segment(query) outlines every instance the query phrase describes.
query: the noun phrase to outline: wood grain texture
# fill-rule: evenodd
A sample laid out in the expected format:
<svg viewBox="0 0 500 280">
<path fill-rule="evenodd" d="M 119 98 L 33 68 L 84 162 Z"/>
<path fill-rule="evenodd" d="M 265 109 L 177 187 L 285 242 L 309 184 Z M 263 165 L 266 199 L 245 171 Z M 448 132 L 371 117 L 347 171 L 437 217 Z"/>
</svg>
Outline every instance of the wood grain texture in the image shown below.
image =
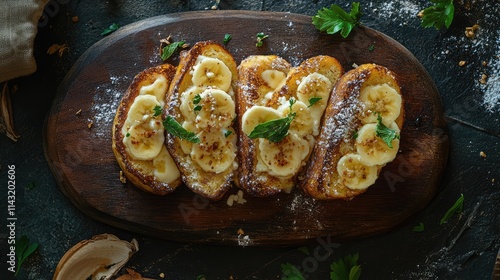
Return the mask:
<svg viewBox="0 0 500 280">
<path fill-rule="evenodd" d="M 448 154 L 448 144 L 439 94 L 431 78 L 423 67 L 409 51 L 397 42 L 381 33 L 365 27 L 356 28 L 347 39 L 320 33 L 314 27 L 309 16 L 286 13 L 242 11 L 202 11 L 174 14 L 147 19 L 124 27 L 90 47 L 76 63 L 60 86 L 52 107 L 46 121 L 44 145 L 47 159 L 58 185 L 75 206 L 91 217 L 108 224 L 135 232 L 176 241 L 213 243 L 238 245 L 238 229 L 243 229 L 254 245 L 290 245 L 305 244 L 319 237 L 329 236 L 332 241 L 341 242 L 383 233 L 395 228 L 427 205 L 438 189 Z M 383 169 L 379 179 L 367 192 L 350 201 L 316 201 L 302 194 L 298 189 L 289 195 L 283 194 L 268 198 L 253 198 L 246 195 L 247 203 L 230 207 L 226 203 L 227 196 L 238 192 L 235 187 L 219 202 L 208 201 L 182 186 L 172 194 L 162 197 L 149 194 L 119 180 L 119 167 L 115 160 L 111 147 L 111 132 L 112 120 L 119 101 L 135 74 L 146 68 L 163 63 L 158 55 L 160 39 L 172 35 L 173 39 L 192 43 L 202 40 L 215 40 L 221 42 L 226 32 L 233 36 L 227 47 L 238 63 L 249 54 L 278 54 L 294 65 L 311 56 L 322 54 L 335 56 L 347 71 L 353 64 L 376 63 L 387 67 L 397 74 L 405 101 L 405 121 L 401 136 L 400 152 L 395 160 Z M 255 46 L 255 34 L 259 32 L 264 32 L 270 36 L 261 48 Z M 169 63 L 177 64 L 176 56 Z"/>
</svg>

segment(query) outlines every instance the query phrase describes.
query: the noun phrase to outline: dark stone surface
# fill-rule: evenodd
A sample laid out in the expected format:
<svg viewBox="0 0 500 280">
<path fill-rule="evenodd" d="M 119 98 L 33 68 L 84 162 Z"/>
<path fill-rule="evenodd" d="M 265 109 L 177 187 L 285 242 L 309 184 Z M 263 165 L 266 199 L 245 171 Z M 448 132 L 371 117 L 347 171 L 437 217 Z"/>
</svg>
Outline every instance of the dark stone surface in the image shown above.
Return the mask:
<svg viewBox="0 0 500 280">
<path fill-rule="evenodd" d="M 307 247 L 308 254 L 301 248 L 264 248 L 185 244 L 161 240 L 124 231 L 88 218 L 72 205 L 58 189 L 46 162 L 43 149 L 43 131 L 44 119 L 58 85 L 81 54 L 102 37 L 100 33 L 112 23 L 124 25 L 153 16 L 170 13 L 209 9 L 215 1 L 129 1 L 121 0 L 99 1 L 52 1 L 52 12 L 46 15 L 47 23 L 40 27 L 35 43 L 35 54 L 39 70 L 31 75 L 10 81 L 9 85 L 18 89 L 12 96 L 15 124 L 21 136 L 17 144 L 0 134 L 0 186 L 6 186 L 8 165 L 16 165 L 16 232 L 18 236 L 25 235 L 41 246 L 24 264 L 18 279 L 51 279 L 58 261 L 69 248 L 79 241 L 104 232 L 113 233 L 125 240 L 138 239 L 141 249 L 127 265 L 147 277 L 160 279 L 159 274 L 164 273 L 166 279 L 194 279 L 202 273 L 209 279 L 228 279 L 231 275 L 238 279 L 277 279 L 281 277 L 281 264 L 288 262 L 297 266 L 312 279 L 329 279 L 330 263 L 342 256 L 359 252 L 363 279 L 491 279 L 494 261 L 500 246 L 500 101 L 487 97 L 499 96 L 500 52 L 499 46 L 500 6 L 498 0 L 456 1 L 457 13 L 450 30 L 421 29 L 416 13 L 428 5 L 427 1 L 392 0 L 388 1 L 362 1 L 363 23 L 392 37 L 408 48 L 422 63 L 434 79 L 442 97 L 450 141 L 450 151 L 448 163 L 440 189 L 434 200 L 420 213 L 395 230 L 385 234 L 349 243 L 322 245 L 329 242 L 327 237 Z M 273 1 L 221 1 L 219 8 L 224 10 L 237 9 L 291 12 L 312 15 L 322 7 L 331 5 L 331 1 L 277 0 Z M 0 229 L 1 279 L 8 279 L 13 275 L 7 271 L 5 258 L 8 251 L 8 232 L 5 225 Z M 440 219 L 462 193 L 465 198 L 463 214 L 453 216 L 447 224 L 439 225 Z M 68 45 L 70 49 L 61 56 L 46 54 L 47 49 L 54 43 Z M 481 26 L 476 38 L 471 39 L 464 37 L 464 28 L 475 23 Z M 2 187 L 0 198 L 2 221 L 6 221 L 7 195 L 6 187 Z M 411 229 L 421 222 L 425 223 L 425 231 L 418 233 Z M 482 73 L 488 75 L 487 85 L 479 83 Z M 351 2 L 338 1 L 345 9 Z M 71 16 L 79 16 L 79 23 L 72 22 Z M 467 61 L 464 67 L 457 66 L 460 60 Z M 479 156 L 482 150 L 487 157 Z"/>
</svg>

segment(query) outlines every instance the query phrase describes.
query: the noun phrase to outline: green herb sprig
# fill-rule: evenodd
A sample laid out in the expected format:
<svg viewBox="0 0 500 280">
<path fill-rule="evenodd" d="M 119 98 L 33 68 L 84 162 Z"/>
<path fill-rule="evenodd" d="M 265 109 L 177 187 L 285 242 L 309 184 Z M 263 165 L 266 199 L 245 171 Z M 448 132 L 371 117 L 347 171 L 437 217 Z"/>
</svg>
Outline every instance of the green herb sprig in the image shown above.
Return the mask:
<svg viewBox="0 0 500 280">
<path fill-rule="evenodd" d="M 179 124 L 173 117 L 169 115 L 166 118 L 163 122 L 163 125 L 167 132 L 168 132 L 175 136 L 193 143 L 200 143 L 201 141 L 200 139 L 195 133 L 188 131 Z"/>
<path fill-rule="evenodd" d="M 30 245 L 29 239 L 24 235 L 23 235 L 16 241 L 16 245 L 15 247 L 17 262 L 17 266 L 15 274 L 17 277 L 17 275 L 20 270 L 21 266 L 26 259 L 38 248 L 38 243 L 31 243 Z"/>
<path fill-rule="evenodd" d="M 441 225 L 447 222 L 455 213 L 459 213 L 462 212 L 463 208 L 464 196 L 462 193 L 461 195 L 457 200 L 452 207 L 448 209 L 444 216 L 442 217 L 440 221 L 440 225 Z"/>
<path fill-rule="evenodd" d="M 200 111 L 202 108 L 202 107 L 199 103 L 201 102 L 201 98 L 200 94 L 196 94 L 193 99 L 193 104 L 195 105 L 193 109 L 196 112 Z"/>
<path fill-rule="evenodd" d="M 309 105 L 307 106 L 308 108 L 311 107 L 321 100 L 323 99 L 320 97 L 312 97 L 307 101 L 309 101 Z"/>
<path fill-rule="evenodd" d="M 388 146 L 389 148 L 393 148 L 392 141 L 395 139 L 400 139 L 400 135 L 396 133 L 396 131 L 392 129 L 389 128 L 383 124 L 381 115 L 379 113 L 377 119 L 376 132 L 376 136 L 380 137 Z"/>
<path fill-rule="evenodd" d="M 282 279 L 289 280 L 303 280 L 305 279 L 299 270 L 293 265 L 289 263 L 283 263 L 282 265 L 281 263 L 281 268 L 283 275 Z"/>
<path fill-rule="evenodd" d="M 114 23 L 112 24 L 108 27 L 109 28 L 104 29 L 102 33 L 101 34 L 102 36 L 106 36 L 114 32 L 119 29 L 120 26 L 118 24 Z"/>
<path fill-rule="evenodd" d="M 230 34 L 225 34 L 223 40 L 223 44 L 226 45 L 227 45 L 232 38 L 232 35 Z"/>
<path fill-rule="evenodd" d="M 359 254 L 355 254 L 353 255 L 348 255 L 344 257 L 339 259 L 331 264 L 330 269 L 331 267 L 330 280 L 359 280 L 361 273 L 361 266 L 357 263 L 359 258 Z"/>
<path fill-rule="evenodd" d="M 161 106 L 157 105 L 153 108 L 154 113 L 153 116 L 154 117 L 156 117 L 162 114 L 163 110 Z"/>
<path fill-rule="evenodd" d="M 436 5 L 428 7 L 422 11 L 419 15 L 421 16 L 421 26 L 425 28 L 429 28 L 433 27 L 438 30 L 445 26 L 449 28 L 453 20 L 454 16 L 454 7 L 453 0 L 429 0 Z"/>
<path fill-rule="evenodd" d="M 423 232 L 425 228 L 423 222 L 420 222 L 419 225 L 415 225 L 412 229 L 413 232 Z"/>
<path fill-rule="evenodd" d="M 329 34 L 334 34 L 339 32 L 343 38 L 346 38 L 350 33 L 354 27 L 360 24 L 359 19 L 362 14 L 360 11 L 360 2 L 353 2 L 349 13 L 345 12 L 342 8 L 337 5 L 333 4 L 328 8 L 325 7 L 318 11 L 316 15 L 312 17 L 312 22 L 317 29 L 321 31 L 325 31 Z"/>
<path fill-rule="evenodd" d="M 270 36 L 265 34 L 266 33 L 260 32 L 256 34 L 256 38 L 257 40 L 256 45 L 257 47 L 261 47 L 263 45 L 263 41 Z"/>
<path fill-rule="evenodd" d="M 252 139 L 259 138 L 264 138 L 272 142 L 279 142 L 283 140 L 288 134 L 291 122 L 295 119 L 296 113 L 292 111 L 292 106 L 296 102 L 292 97 L 289 101 L 290 111 L 286 117 L 272 120 L 262 123 L 258 124 L 254 129 L 248 136 L 248 137 Z"/>
<path fill-rule="evenodd" d="M 172 42 L 163 47 L 161 51 L 161 59 L 164 61 L 170 58 L 176 51 L 178 49 L 185 45 L 185 42 L 183 41 L 180 41 L 176 42 Z"/>
</svg>

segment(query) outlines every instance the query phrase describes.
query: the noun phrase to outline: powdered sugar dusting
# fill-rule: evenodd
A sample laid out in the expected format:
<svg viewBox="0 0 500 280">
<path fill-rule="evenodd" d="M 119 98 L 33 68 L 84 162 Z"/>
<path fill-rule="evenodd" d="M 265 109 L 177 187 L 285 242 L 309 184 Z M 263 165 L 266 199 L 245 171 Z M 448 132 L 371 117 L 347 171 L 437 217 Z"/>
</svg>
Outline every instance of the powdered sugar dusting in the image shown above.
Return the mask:
<svg viewBox="0 0 500 280">
<path fill-rule="evenodd" d="M 96 87 L 96 91 L 93 100 L 93 104 L 90 110 L 91 112 L 91 117 L 88 121 L 93 123 L 92 130 L 94 132 L 94 136 L 104 138 L 109 137 L 111 129 L 110 128 L 112 124 L 121 99 L 125 92 L 121 89 L 125 87 L 121 86 L 130 82 L 128 77 L 110 77 L 110 84 Z"/>
<path fill-rule="evenodd" d="M 483 85 L 483 74 L 478 78 L 480 90 L 484 92 L 483 103 L 486 109 L 491 112 L 500 112 L 500 32 L 498 29 L 495 40 L 496 49 L 494 56 L 488 61 L 485 75 L 486 75 Z"/>
</svg>

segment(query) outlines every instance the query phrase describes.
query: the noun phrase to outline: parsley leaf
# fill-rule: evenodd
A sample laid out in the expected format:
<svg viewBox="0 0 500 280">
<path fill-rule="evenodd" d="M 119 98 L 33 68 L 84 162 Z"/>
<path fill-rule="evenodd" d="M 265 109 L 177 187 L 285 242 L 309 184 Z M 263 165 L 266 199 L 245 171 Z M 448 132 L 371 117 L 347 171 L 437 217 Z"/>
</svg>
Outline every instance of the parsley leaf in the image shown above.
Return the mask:
<svg viewBox="0 0 500 280">
<path fill-rule="evenodd" d="M 163 125 L 166 130 L 170 133 L 175 136 L 193 143 L 200 143 L 201 141 L 200 139 L 195 133 L 188 131 L 179 124 L 173 117 L 169 115 L 166 118 L 163 122 Z"/>
<path fill-rule="evenodd" d="M 355 26 L 360 24 L 359 19 L 362 14 L 359 9 L 360 3 L 358 2 L 353 2 L 349 13 L 346 12 L 341 8 L 338 5 L 332 4 L 329 9 L 327 8 L 323 8 L 318 11 L 316 15 L 312 17 L 312 22 L 318 30 L 325 31 L 329 34 L 334 34 L 340 32 L 343 38 L 347 37 Z"/>
<path fill-rule="evenodd" d="M 389 128 L 383 124 L 381 115 L 379 114 L 378 113 L 377 122 L 378 120 L 376 127 L 376 135 L 382 139 L 388 146 L 389 148 L 393 148 L 392 141 L 395 139 L 400 139 L 400 135 L 396 134 L 395 130 Z"/>
<path fill-rule="evenodd" d="M 162 114 L 162 110 L 163 111 L 161 106 L 158 105 L 153 108 L 154 112 L 153 117 L 156 117 Z"/>
<path fill-rule="evenodd" d="M 181 41 L 177 42 L 173 42 L 169 44 L 164 47 L 163 48 L 161 52 L 161 59 L 164 61 L 171 57 L 175 52 L 178 48 L 182 47 L 185 43 L 184 41 Z"/>
<path fill-rule="evenodd" d="M 259 47 L 261 47 L 263 44 L 263 40 L 269 37 L 270 36 L 263 33 L 264 32 L 260 32 L 256 34 L 257 41 L 256 46 Z"/>
<path fill-rule="evenodd" d="M 413 227 L 412 230 L 414 232 L 423 232 L 424 230 L 424 225 L 421 221 L 420 224 Z"/>
<path fill-rule="evenodd" d="M 302 275 L 300 271 L 293 265 L 289 263 L 283 263 L 285 264 L 281 264 L 281 268 L 283 275 L 282 279 L 291 280 L 303 280 L 305 279 Z"/>
<path fill-rule="evenodd" d="M 323 98 L 320 97 L 313 97 L 309 99 L 309 103 L 308 107 L 310 107 L 317 103 L 318 102 Z"/>
<path fill-rule="evenodd" d="M 451 24 L 454 17 L 454 7 L 453 0 L 429 0 L 436 5 L 432 6 L 425 9 L 421 12 L 422 18 L 421 26 L 425 28 L 433 27 L 437 29 L 441 29 L 445 25 L 447 29 Z"/>
<path fill-rule="evenodd" d="M 248 137 L 252 139 L 259 138 L 264 138 L 272 142 L 280 142 L 288 135 L 288 131 L 291 123 L 294 119 L 297 114 L 291 110 L 293 105 L 296 101 L 294 99 L 290 99 L 290 113 L 286 117 L 278 119 L 271 120 L 263 123 L 258 124 L 254 129 L 248 136 Z"/>
<path fill-rule="evenodd" d="M 449 209 L 441 219 L 440 221 L 440 225 L 447 222 L 455 213 L 458 213 L 462 211 L 463 209 L 464 196 L 462 193 L 461 195 L 457 200 L 453 206 Z"/>
<path fill-rule="evenodd" d="M 226 34 L 224 35 L 223 44 L 226 45 L 227 45 L 231 39 L 232 37 L 232 35 L 230 34 Z"/>
<path fill-rule="evenodd" d="M 361 273 L 361 266 L 357 264 L 359 258 L 359 254 L 355 254 L 353 255 L 349 255 L 339 259 L 331 264 L 330 269 L 331 267 L 330 280 L 359 280 Z"/>
<path fill-rule="evenodd" d="M 17 275 L 20 270 L 22 264 L 38 247 L 38 243 L 34 243 L 30 244 L 28 238 L 24 235 L 23 234 L 16 242 L 16 246 L 15 246 L 17 262 L 17 268 L 15 273 L 16 277 Z"/>
<path fill-rule="evenodd" d="M 105 36 L 110 34 L 119 29 L 120 26 L 118 24 L 114 23 L 112 24 L 101 33 L 102 36 Z"/>
</svg>

